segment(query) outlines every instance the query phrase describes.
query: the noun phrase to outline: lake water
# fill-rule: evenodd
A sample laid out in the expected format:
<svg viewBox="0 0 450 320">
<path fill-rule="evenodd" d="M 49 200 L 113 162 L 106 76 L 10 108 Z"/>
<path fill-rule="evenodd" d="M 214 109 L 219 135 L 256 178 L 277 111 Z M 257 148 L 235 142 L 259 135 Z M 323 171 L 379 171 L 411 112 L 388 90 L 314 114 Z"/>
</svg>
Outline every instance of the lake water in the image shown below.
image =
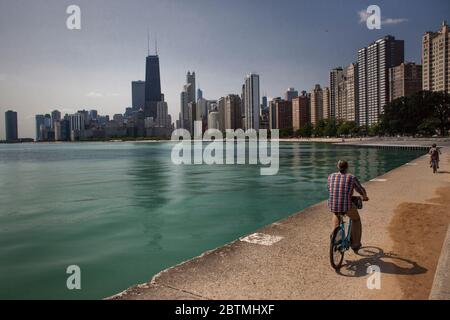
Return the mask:
<svg viewBox="0 0 450 320">
<path fill-rule="evenodd" d="M 348 159 L 352 170 L 364 182 L 422 155 L 421 151 L 382 150 L 370 148 L 358 148 L 319 143 L 280 143 L 280 171 L 276 176 L 260 176 L 260 166 L 240 165 L 205 165 L 175 166 L 169 157 L 173 143 L 120 143 L 85 143 L 0 145 L 0 298 L 55 299 L 99 299 L 119 292 L 134 284 L 145 282 L 161 270 L 228 242 L 303 209 L 326 198 L 326 180 L 329 173 L 333 172 L 338 158 Z M 77 264 L 81 269 L 81 290 L 68 290 L 66 286 L 66 267 Z"/>
</svg>

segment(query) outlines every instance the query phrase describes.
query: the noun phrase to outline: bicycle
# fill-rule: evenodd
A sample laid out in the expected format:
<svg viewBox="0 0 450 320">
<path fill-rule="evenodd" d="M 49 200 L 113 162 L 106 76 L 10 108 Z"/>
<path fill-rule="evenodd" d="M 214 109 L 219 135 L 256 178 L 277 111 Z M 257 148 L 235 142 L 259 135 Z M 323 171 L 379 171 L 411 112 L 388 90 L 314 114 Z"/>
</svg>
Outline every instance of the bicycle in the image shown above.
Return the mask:
<svg viewBox="0 0 450 320">
<path fill-rule="evenodd" d="M 332 267 L 336 270 L 340 269 L 344 257 L 345 251 L 349 250 L 350 246 L 350 236 L 352 224 L 352 221 L 349 217 L 347 233 L 346 235 L 345 228 L 344 214 L 338 214 L 339 222 L 339 226 L 335 228 L 331 236 L 330 247 L 330 262 Z"/>
<path fill-rule="evenodd" d="M 437 160 L 432 160 L 431 163 L 433 169 L 433 173 L 436 174 L 437 172 L 437 162 L 438 164 Z"/>
</svg>

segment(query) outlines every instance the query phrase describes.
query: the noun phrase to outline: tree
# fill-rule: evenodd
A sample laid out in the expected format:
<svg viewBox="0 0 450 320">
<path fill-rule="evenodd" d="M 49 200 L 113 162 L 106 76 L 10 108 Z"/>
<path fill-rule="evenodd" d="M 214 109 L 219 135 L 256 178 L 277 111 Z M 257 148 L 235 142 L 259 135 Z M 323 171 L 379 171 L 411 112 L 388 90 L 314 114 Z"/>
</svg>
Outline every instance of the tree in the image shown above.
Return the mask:
<svg viewBox="0 0 450 320">
<path fill-rule="evenodd" d="M 334 137 L 337 135 L 337 124 L 335 119 L 333 118 L 331 119 L 325 119 L 325 123 L 324 134 L 325 136 Z"/>
<path fill-rule="evenodd" d="M 317 121 L 317 122 L 314 127 L 314 135 L 318 137 L 323 137 L 325 134 L 325 128 L 327 124 L 325 120 L 322 119 L 322 120 Z"/>
<path fill-rule="evenodd" d="M 435 117 L 434 112 L 437 99 L 434 92 L 426 91 L 421 91 L 407 97 L 402 97 L 394 100 L 385 105 L 384 112 L 381 116 L 378 130 L 378 134 L 384 133 L 390 135 L 395 135 L 399 134 L 404 135 L 414 135 L 420 132 L 426 127 L 428 133 L 433 129 L 429 126 L 434 122 L 429 120 L 426 126 L 421 124 L 426 120 Z"/>
<path fill-rule="evenodd" d="M 337 135 L 340 136 L 346 136 L 350 135 L 352 136 L 356 134 L 357 134 L 357 127 L 355 122 L 353 121 L 344 121 L 340 123 L 339 124 L 337 128 Z"/>
<path fill-rule="evenodd" d="M 438 127 L 440 131 L 441 136 L 447 136 L 450 125 L 450 97 L 448 93 L 444 92 L 434 92 L 433 94 L 434 116 L 438 121 Z"/>
<path fill-rule="evenodd" d="M 280 134 L 280 138 L 285 138 L 294 136 L 293 135 L 293 128 L 282 128 L 284 129 L 280 129 L 279 134 Z"/>
<path fill-rule="evenodd" d="M 381 128 L 379 123 L 376 123 L 369 126 L 368 131 L 369 136 L 377 136 L 381 134 Z"/>
<path fill-rule="evenodd" d="M 314 129 L 311 123 L 307 123 L 307 124 L 301 127 L 297 132 L 300 137 L 311 137 L 313 133 L 313 129 Z"/>
</svg>

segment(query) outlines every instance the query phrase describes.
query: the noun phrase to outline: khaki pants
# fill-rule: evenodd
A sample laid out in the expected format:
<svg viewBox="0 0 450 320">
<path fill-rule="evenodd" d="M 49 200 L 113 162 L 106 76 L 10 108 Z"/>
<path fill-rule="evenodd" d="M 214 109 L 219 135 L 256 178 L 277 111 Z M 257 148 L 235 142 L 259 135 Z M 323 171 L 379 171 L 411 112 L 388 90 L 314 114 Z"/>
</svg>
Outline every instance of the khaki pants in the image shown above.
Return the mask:
<svg viewBox="0 0 450 320">
<path fill-rule="evenodd" d="M 360 216 L 357 209 L 353 204 L 351 208 L 345 215 L 347 215 L 352 220 L 351 237 L 350 235 L 351 243 L 351 247 L 354 249 L 359 249 L 361 246 L 362 226 Z M 336 214 L 333 214 L 332 221 L 333 226 L 333 230 L 337 227 L 339 226 L 339 220 Z"/>
</svg>

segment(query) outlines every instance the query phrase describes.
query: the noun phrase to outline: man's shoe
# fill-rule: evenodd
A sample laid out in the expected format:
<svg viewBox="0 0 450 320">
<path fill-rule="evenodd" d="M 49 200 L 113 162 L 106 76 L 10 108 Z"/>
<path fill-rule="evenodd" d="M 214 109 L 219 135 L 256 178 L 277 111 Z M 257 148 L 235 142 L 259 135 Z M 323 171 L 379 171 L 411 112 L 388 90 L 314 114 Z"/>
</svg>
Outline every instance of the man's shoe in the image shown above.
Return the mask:
<svg viewBox="0 0 450 320">
<path fill-rule="evenodd" d="M 361 245 L 357 246 L 359 247 L 352 247 L 352 251 L 353 250 L 356 255 L 361 247 Z"/>
</svg>

